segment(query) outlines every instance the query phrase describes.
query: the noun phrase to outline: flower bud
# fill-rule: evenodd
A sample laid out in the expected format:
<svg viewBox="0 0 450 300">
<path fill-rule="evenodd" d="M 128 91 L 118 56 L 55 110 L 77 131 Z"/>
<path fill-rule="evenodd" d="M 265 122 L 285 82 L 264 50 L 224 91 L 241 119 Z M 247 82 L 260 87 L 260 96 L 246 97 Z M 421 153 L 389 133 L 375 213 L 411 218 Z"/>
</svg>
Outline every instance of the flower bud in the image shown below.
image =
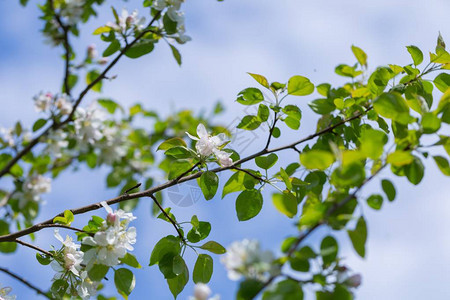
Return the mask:
<svg viewBox="0 0 450 300">
<path fill-rule="evenodd" d="M 352 287 L 356 288 L 360 286 L 362 281 L 362 276 L 360 274 L 356 274 L 351 276 L 346 280 L 346 284 L 350 287 Z"/>
<path fill-rule="evenodd" d="M 96 49 L 96 45 L 94 44 L 92 44 L 88 46 L 87 53 L 89 59 L 94 59 L 97 55 L 98 53 Z"/>
<path fill-rule="evenodd" d="M 107 224 L 113 225 L 113 223 L 114 225 L 117 219 L 117 215 L 113 213 L 108 213 L 106 221 L 107 221 Z"/>
</svg>

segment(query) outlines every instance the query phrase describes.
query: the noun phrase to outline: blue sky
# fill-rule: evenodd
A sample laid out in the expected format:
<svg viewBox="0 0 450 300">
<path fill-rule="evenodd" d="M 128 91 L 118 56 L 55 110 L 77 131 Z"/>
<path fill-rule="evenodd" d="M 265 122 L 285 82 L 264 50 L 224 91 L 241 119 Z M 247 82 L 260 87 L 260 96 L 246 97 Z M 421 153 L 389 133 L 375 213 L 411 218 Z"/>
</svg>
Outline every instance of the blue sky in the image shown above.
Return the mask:
<svg viewBox="0 0 450 300">
<path fill-rule="evenodd" d="M 245 114 L 242 108 L 234 103 L 236 92 L 255 84 L 246 72 L 265 74 L 271 81 L 285 81 L 292 75 L 306 75 L 316 84 L 327 82 L 338 84 L 344 82 L 333 71 L 337 64 L 355 62 L 349 47 L 354 44 L 365 50 L 369 57 L 369 69 L 390 63 L 405 64 L 411 62 L 405 46 L 414 44 L 426 52 L 434 48 L 438 30 L 450 44 L 449 2 L 445 0 L 374 1 L 326 0 L 306 1 L 226 0 L 220 3 L 212 0 L 189 1 L 184 5 L 187 30 L 193 41 L 181 47 L 183 66 L 179 69 L 165 44 L 158 45 L 152 54 L 138 60 L 124 59 L 111 73 L 119 75 L 114 82 L 104 84 L 104 95 L 112 97 L 126 106 L 138 101 L 165 114 L 180 108 L 208 109 L 220 98 L 228 109 L 221 121 L 225 123 Z M 338 234 L 342 255 L 353 269 L 363 274 L 363 285 L 356 291 L 357 299 L 448 299 L 450 293 L 445 290 L 450 269 L 450 240 L 447 229 L 450 225 L 449 180 L 439 172 L 432 161 L 426 161 L 426 177 L 418 187 L 414 187 L 403 178 L 394 178 L 385 173 L 379 178 L 393 178 L 398 192 L 396 202 L 384 204 L 380 213 L 364 207 L 369 229 L 367 257 L 363 261 L 354 253 L 346 236 Z M 31 0 L 27 8 L 20 7 L 17 0 L 0 1 L 0 80 L 1 126 L 11 126 L 18 118 L 30 125 L 37 117 L 32 104 L 32 96 L 42 90 L 57 91 L 62 73 L 61 51 L 43 44 L 35 1 Z M 262 247 L 276 251 L 286 234 L 295 233 L 292 222 L 275 211 L 269 201 L 265 201 L 263 212 L 251 221 L 238 223 L 234 210 L 234 195 L 206 202 L 202 200 L 187 208 L 174 207 L 178 220 L 188 220 L 193 213 L 213 224 L 211 238 L 227 245 L 236 239 L 253 238 L 262 240 Z M 53 183 L 53 192 L 47 196 L 38 220 L 46 219 L 67 208 L 72 208 L 116 196 L 116 191 L 106 190 L 103 176 L 108 171 L 104 169 L 93 172 L 82 169 L 76 173 L 65 173 Z M 144 299 L 152 292 L 152 299 L 172 299 L 158 267 L 146 267 L 153 244 L 162 237 L 174 233 L 170 225 L 150 217 L 149 200 L 142 200 L 137 213 L 138 242 L 135 250 L 144 268 L 137 271 L 137 287 L 129 299 Z M 17 254 L 2 257 L 1 265 L 20 273 L 43 289 L 48 286 L 53 271 L 38 264 L 32 250 L 20 248 Z M 83 28 L 81 37 L 75 41 L 77 50 L 82 51 L 91 43 L 104 47 L 90 32 L 113 17 L 106 5 L 98 18 Z M 237 285 L 228 280 L 217 256 L 211 288 L 225 299 L 232 299 Z M 302 107 L 304 116 L 300 133 L 305 135 L 314 131 L 314 119 L 306 105 L 314 97 L 290 99 Z M 34 299 L 35 295 L 18 282 L 0 273 L 0 284 L 12 286 L 19 299 Z M 36 243 L 42 246 L 57 242 L 50 231 L 38 232 Z M 124 6 L 131 10 L 140 6 L 140 1 L 109 1 L 119 9 Z M 259 132 L 259 137 L 243 154 L 264 146 L 265 132 Z M 362 191 L 365 195 L 380 190 L 379 179 Z M 306 242 L 315 245 L 328 230 L 321 230 Z M 191 282 L 178 299 L 185 299 L 193 291 Z M 291 134 L 276 143 L 282 144 L 295 137 Z M 79 217 L 77 221 L 81 227 L 86 217 Z M 193 267 L 193 255 L 188 253 L 188 260 Z M 86 104 L 98 95 L 89 94 Z M 114 292 L 111 281 L 106 291 Z M 221 181 L 228 177 L 222 173 Z"/>
</svg>

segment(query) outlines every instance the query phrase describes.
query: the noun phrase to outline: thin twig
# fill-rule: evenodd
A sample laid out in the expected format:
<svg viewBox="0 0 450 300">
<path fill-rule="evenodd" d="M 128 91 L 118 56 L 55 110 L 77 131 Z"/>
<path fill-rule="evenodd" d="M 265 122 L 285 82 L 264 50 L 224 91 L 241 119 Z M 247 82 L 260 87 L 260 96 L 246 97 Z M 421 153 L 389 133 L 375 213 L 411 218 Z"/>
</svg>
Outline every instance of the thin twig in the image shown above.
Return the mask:
<svg viewBox="0 0 450 300">
<path fill-rule="evenodd" d="M 361 112 L 350 118 L 308 136 L 289 145 L 268 150 L 264 149 L 256 153 L 235 162 L 231 166 L 225 167 L 219 167 L 209 171 L 216 173 L 231 169 L 243 163 L 265 154 L 272 153 L 292 148 L 294 146 L 313 139 L 338 127 L 348 122 L 361 117 L 369 111 L 372 108 L 370 106 L 366 111 Z M 124 201 L 143 197 L 147 197 L 157 192 L 180 183 L 192 180 L 200 177 L 204 172 L 198 172 L 179 179 L 178 182 L 176 179 L 168 181 L 162 184 L 137 193 L 130 194 L 126 194 L 104 201 L 109 205 L 115 204 Z M 64 211 L 54 217 L 43 222 L 34 225 L 28 228 L 6 235 L 0 236 L 0 242 L 9 241 L 13 241 L 17 238 L 36 232 L 42 229 L 42 225 L 49 224 L 53 224 L 53 219 L 58 216 L 64 216 Z M 102 207 L 101 202 L 70 210 L 75 215 L 84 213 L 98 209 Z"/>
<path fill-rule="evenodd" d="M 23 241 L 18 239 L 15 239 L 14 243 L 15 242 L 22 245 L 38 251 L 47 255 L 48 256 L 52 257 L 53 255 L 49 252 L 43 249 L 36 246 Z"/>
<path fill-rule="evenodd" d="M 16 156 L 9 161 L 0 171 L 0 178 L 7 174 L 12 167 L 25 155 L 29 152 L 39 143 L 40 139 L 48 134 L 51 130 L 55 130 L 60 128 L 74 120 L 73 119 L 74 115 L 77 108 L 80 104 L 86 94 L 100 81 L 104 78 L 109 71 L 119 60 L 125 53 L 128 50 L 144 36 L 150 30 L 144 30 L 130 43 L 120 51 L 118 55 L 105 69 L 101 74 L 88 85 L 86 87 L 80 94 L 73 107 L 72 111 L 66 119 L 60 123 L 54 123 L 46 129 L 40 134 L 30 141 L 28 145 L 16 154 Z M 147 27 L 151 27 L 154 22 L 160 16 L 161 12 L 160 10 L 153 18 Z"/>
<path fill-rule="evenodd" d="M 65 225 L 61 224 L 42 224 L 41 227 L 44 228 L 54 228 L 54 227 L 67 229 L 83 233 L 85 233 L 87 232 L 81 229 Z"/>
<path fill-rule="evenodd" d="M 247 174 L 261 182 L 262 182 L 266 181 L 261 177 L 260 177 L 245 169 L 240 168 L 236 166 L 233 166 L 233 169 L 243 172 Z"/>
<path fill-rule="evenodd" d="M 65 93 L 70 96 L 71 94 L 69 81 L 70 73 L 70 55 L 71 49 L 69 41 L 69 26 L 63 23 L 61 19 L 59 14 L 56 13 L 53 0 L 48 1 L 52 10 L 54 14 L 55 19 L 60 27 L 62 28 L 64 37 L 63 38 L 63 43 L 65 51 L 64 57 L 65 63 L 65 69 L 64 73 L 65 73 L 63 82 Z"/>
<path fill-rule="evenodd" d="M 177 182 L 186 175 L 193 171 L 196 167 L 200 165 L 200 162 L 198 162 L 191 167 L 191 168 L 184 172 L 175 179 L 176 183 Z"/>
<path fill-rule="evenodd" d="M 4 272 L 5 273 L 19 281 L 30 288 L 48 299 L 54 299 L 54 298 L 50 296 L 42 290 L 29 282 L 20 276 L 12 272 L 5 268 L 1 267 L 0 266 L 0 271 Z"/>
<path fill-rule="evenodd" d="M 186 245 L 186 241 L 182 233 L 179 228 L 177 223 L 172 219 L 162 207 L 158 200 L 156 198 L 153 194 L 150 194 L 149 196 L 154 202 L 158 207 L 160 210 L 173 226 L 176 230 L 179 236 Z"/>
<path fill-rule="evenodd" d="M 137 184 L 130 188 L 125 191 L 124 194 L 127 194 L 131 191 L 135 189 L 140 187 L 141 185 L 141 183 L 137 183 Z"/>
</svg>

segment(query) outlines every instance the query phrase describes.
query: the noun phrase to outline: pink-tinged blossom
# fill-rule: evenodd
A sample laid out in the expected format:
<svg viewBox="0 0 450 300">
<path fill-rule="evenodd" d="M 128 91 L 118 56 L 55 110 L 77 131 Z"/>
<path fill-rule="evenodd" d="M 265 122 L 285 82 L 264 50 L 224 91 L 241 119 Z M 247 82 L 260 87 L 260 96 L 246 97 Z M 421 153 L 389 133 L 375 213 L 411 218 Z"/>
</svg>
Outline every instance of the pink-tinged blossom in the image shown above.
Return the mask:
<svg viewBox="0 0 450 300">
<path fill-rule="evenodd" d="M 84 264 L 86 264 L 88 271 L 95 263 L 110 266 L 112 266 L 119 264 L 119 259 L 124 257 L 128 251 L 134 250 L 132 245 L 136 243 L 136 227 L 128 227 L 129 223 L 135 219 L 132 213 L 128 213 L 120 209 L 114 212 L 104 201 L 102 205 L 106 210 L 108 214 L 106 220 L 102 225 L 102 227 L 93 237 L 89 236 L 83 238 L 82 244 L 93 247 L 84 253 Z"/>
</svg>

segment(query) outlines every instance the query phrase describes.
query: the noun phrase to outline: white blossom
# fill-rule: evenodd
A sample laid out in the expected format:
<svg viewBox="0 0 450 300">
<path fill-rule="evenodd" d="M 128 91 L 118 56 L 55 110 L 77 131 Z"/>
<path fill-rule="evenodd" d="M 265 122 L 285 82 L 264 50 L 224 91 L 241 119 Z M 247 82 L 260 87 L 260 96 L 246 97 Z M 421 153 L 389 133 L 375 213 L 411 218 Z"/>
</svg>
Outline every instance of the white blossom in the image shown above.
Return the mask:
<svg viewBox="0 0 450 300">
<path fill-rule="evenodd" d="M 90 269 L 94 263 L 103 264 L 109 266 L 114 266 L 119 263 L 119 259 L 125 256 L 127 252 L 134 250 L 132 245 L 136 243 L 136 227 L 128 227 L 128 224 L 133 220 L 137 218 L 131 213 L 127 213 L 120 209 L 114 212 L 104 201 L 102 204 L 108 213 L 106 220 L 99 231 L 95 233 L 94 237 L 84 237 L 82 243 L 94 247 L 85 252 L 84 257 L 84 262 L 87 266 L 87 269 Z"/>
<path fill-rule="evenodd" d="M 52 260 L 51 266 L 57 273 L 54 278 L 56 279 L 62 278 L 66 273 L 68 271 L 72 272 L 75 276 L 80 276 L 81 264 L 83 260 L 83 252 L 78 250 L 81 245 L 74 243 L 71 237 L 68 236 L 67 235 L 65 241 L 59 233 L 58 229 L 55 229 L 55 236 L 64 246 L 62 251 L 63 257 L 63 261 Z"/>
<path fill-rule="evenodd" d="M 107 164 L 111 164 L 119 160 L 126 155 L 125 138 L 117 128 L 118 127 L 106 127 L 103 131 L 104 138 L 100 144 L 98 145 L 101 150 L 101 157 L 100 155 L 101 160 L 107 163 Z"/>
<path fill-rule="evenodd" d="M 226 151 L 215 150 L 214 153 L 218 161 L 222 166 L 227 167 L 231 166 L 233 163 L 233 161 L 230 156 L 231 156 L 231 153 L 225 152 Z"/>
<path fill-rule="evenodd" d="M 94 296 L 96 295 L 98 289 L 99 283 L 99 282 L 92 281 L 88 276 L 87 271 L 82 271 L 80 275 L 81 281 L 77 288 L 78 296 L 82 298 L 84 300 L 89 299 Z"/>
<path fill-rule="evenodd" d="M 67 22 L 69 25 L 73 25 L 79 22 L 81 19 L 83 12 L 83 7 L 85 3 L 85 0 L 65 0 L 60 12 L 61 16 L 67 18 Z"/>
<path fill-rule="evenodd" d="M 1 288 L 0 286 L 0 300 L 16 300 L 16 295 L 8 295 L 12 290 L 12 288 L 10 287 L 5 287 Z"/>
<path fill-rule="evenodd" d="M 185 0 L 154 0 L 152 5 L 152 9 L 153 8 L 160 11 L 166 8 L 167 7 L 172 7 L 178 10 L 180 9 L 181 5 L 184 1 Z"/>
<path fill-rule="evenodd" d="M 215 295 L 215 296 L 210 298 L 211 292 L 212 294 L 211 290 L 208 285 L 207 285 L 203 283 L 199 283 L 194 286 L 194 296 L 189 297 L 189 300 L 220 300 L 220 296 L 219 295 Z"/>
<path fill-rule="evenodd" d="M 62 156 L 63 149 L 67 148 L 69 143 L 67 140 L 68 135 L 62 130 L 59 129 L 55 131 L 51 131 L 47 138 L 46 142 L 47 146 L 45 152 L 46 152 L 52 155 L 57 158 L 63 157 Z"/>
<path fill-rule="evenodd" d="M 223 132 L 218 135 L 214 136 L 210 136 L 207 131 L 203 124 L 199 124 L 197 128 L 197 133 L 198 137 L 193 136 L 186 132 L 187 135 L 192 139 L 197 141 L 196 145 L 196 149 L 198 153 L 202 156 L 207 157 L 211 155 L 216 151 L 220 149 L 218 148 L 227 142 L 226 136 Z"/>
<path fill-rule="evenodd" d="M 55 107 L 59 110 L 61 114 L 66 115 L 70 114 L 71 113 L 73 108 L 72 101 L 69 95 L 68 95 L 64 93 L 62 94 L 57 96 L 55 102 Z"/>
<path fill-rule="evenodd" d="M 29 201 L 34 201 L 38 202 L 41 198 L 40 195 L 44 193 L 49 193 L 51 190 L 51 178 L 45 177 L 41 175 L 33 175 L 25 180 L 25 181 L 22 185 L 22 191 L 16 194 L 19 200 L 19 206 L 22 207 Z"/>
<path fill-rule="evenodd" d="M 127 9 L 123 8 L 121 14 L 118 19 L 118 23 L 108 22 L 106 25 L 114 30 L 119 32 L 124 33 L 127 29 L 132 28 L 135 30 L 142 30 L 145 26 L 145 17 L 138 18 L 138 12 L 139 11 L 135 10 L 130 14 Z"/>
<path fill-rule="evenodd" d="M 86 109 L 82 108 L 77 108 L 75 115 L 76 117 L 74 124 L 77 139 L 80 144 L 81 148 L 85 148 L 88 144 L 92 145 L 103 138 L 103 134 L 102 132 L 106 118 L 105 112 L 94 102 L 89 106 Z"/>
<path fill-rule="evenodd" d="M 13 128 L 5 128 L 1 127 L 0 130 L 0 135 L 4 143 L 10 147 L 14 147 L 16 144 L 15 140 L 13 136 L 14 130 Z"/>
<path fill-rule="evenodd" d="M 45 112 L 49 111 L 52 105 L 53 101 L 53 96 L 50 92 L 44 93 L 45 92 L 41 92 L 37 95 L 33 97 L 34 101 L 35 108 L 37 112 Z"/>
<path fill-rule="evenodd" d="M 242 241 L 233 242 L 221 259 L 221 261 L 225 266 L 228 271 L 228 277 L 232 280 L 239 280 L 242 276 L 250 278 L 264 279 L 267 272 L 277 272 L 272 268 L 272 263 L 274 259 L 272 252 L 268 251 L 260 251 L 259 241 L 245 239 Z"/>
</svg>

